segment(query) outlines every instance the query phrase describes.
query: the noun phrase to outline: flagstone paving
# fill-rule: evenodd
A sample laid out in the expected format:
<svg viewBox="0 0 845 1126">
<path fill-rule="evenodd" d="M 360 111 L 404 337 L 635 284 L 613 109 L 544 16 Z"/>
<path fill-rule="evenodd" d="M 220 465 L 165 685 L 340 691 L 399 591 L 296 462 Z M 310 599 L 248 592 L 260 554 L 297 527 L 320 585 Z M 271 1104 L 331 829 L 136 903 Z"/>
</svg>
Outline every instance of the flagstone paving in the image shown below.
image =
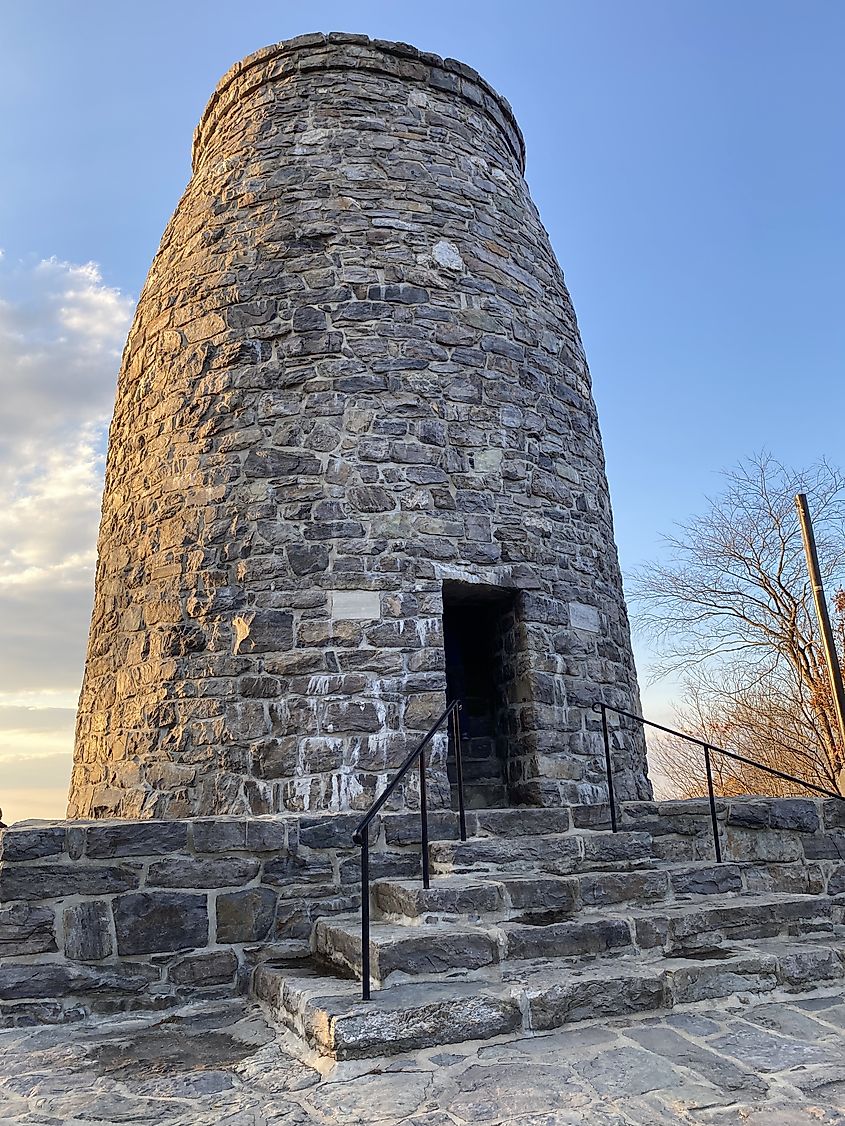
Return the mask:
<svg viewBox="0 0 845 1126">
<path fill-rule="evenodd" d="M 635 1019 L 628 1018 L 527 1038 L 469 1044 L 334 1066 L 322 1060 L 325 1075 L 290 1054 L 259 1008 L 247 1002 L 224 1002 L 167 1011 L 91 1018 L 81 1023 L 0 1030 L 0 1122 L 6 1126 L 219 1126 L 297 1126 L 308 1123 L 385 1126 L 461 1126 L 465 1124 L 536 1126 L 660 1126 L 671 1123 L 741 1124 L 745 1126 L 845 1126 L 845 991 L 820 996 L 731 1004 Z"/>
</svg>

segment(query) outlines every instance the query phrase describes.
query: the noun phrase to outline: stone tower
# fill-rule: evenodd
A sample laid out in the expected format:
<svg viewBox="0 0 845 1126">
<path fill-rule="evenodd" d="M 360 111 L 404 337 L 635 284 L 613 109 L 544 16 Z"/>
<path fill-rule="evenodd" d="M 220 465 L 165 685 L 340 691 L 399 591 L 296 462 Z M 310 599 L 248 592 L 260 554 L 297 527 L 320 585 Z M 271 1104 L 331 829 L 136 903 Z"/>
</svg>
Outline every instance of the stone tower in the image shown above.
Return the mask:
<svg viewBox="0 0 845 1126">
<path fill-rule="evenodd" d="M 587 365 L 564 280 L 523 178 L 525 146 L 508 103 L 469 67 L 398 44 L 335 33 L 305 36 L 261 50 L 230 69 L 213 95 L 195 134 L 192 179 L 166 231 L 142 293 L 124 354 L 109 445 L 93 615 L 79 714 L 69 816 L 180 817 L 201 814 L 363 808 L 453 695 L 461 696 L 471 798 L 477 804 L 555 804 L 604 798 L 602 744 L 590 703 L 597 698 L 638 711 L 638 698 L 600 438 Z M 643 745 L 634 731 L 615 730 L 618 797 L 650 796 Z M 449 802 L 449 760 L 445 735 L 432 753 L 434 801 Z"/>
</svg>

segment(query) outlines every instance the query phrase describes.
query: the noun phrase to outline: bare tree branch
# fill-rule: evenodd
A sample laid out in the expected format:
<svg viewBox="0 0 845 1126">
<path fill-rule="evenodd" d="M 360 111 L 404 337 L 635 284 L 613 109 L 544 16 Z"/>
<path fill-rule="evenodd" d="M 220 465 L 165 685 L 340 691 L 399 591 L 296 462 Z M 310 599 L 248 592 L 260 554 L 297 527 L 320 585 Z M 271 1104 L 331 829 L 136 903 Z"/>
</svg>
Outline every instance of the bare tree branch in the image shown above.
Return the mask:
<svg viewBox="0 0 845 1126">
<path fill-rule="evenodd" d="M 654 674 L 685 673 L 685 699 L 677 721 L 701 737 L 812 783 L 845 792 L 845 757 L 817 628 L 794 501 L 796 492 L 808 493 L 821 568 L 828 589 L 836 593 L 832 615 L 840 654 L 845 648 L 845 473 L 823 460 L 802 471 L 791 470 L 765 452 L 724 473 L 726 488 L 720 497 L 708 498 L 707 509 L 666 538 L 668 561 L 649 563 L 634 578 L 632 603 L 636 628 L 652 639 L 660 657 Z M 695 748 L 665 739 L 655 743 L 659 764 L 679 795 L 703 793 L 703 764 Z M 713 763 L 722 792 L 789 793 L 789 784 L 725 759 Z"/>
</svg>

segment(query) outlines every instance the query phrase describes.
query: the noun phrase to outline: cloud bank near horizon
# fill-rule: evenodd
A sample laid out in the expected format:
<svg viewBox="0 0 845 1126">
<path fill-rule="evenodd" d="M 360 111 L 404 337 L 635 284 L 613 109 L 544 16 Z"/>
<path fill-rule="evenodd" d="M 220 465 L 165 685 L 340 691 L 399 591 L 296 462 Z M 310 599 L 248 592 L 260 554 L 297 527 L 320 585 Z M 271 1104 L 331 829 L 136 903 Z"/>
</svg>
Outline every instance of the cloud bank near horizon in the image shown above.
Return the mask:
<svg viewBox="0 0 845 1126">
<path fill-rule="evenodd" d="M 63 816 L 72 747 L 73 719 L 81 679 L 91 602 L 107 430 L 121 352 L 133 313 L 134 299 L 105 283 L 96 263 L 74 264 L 52 258 L 35 263 L 11 263 L 0 254 L 0 384 L 4 407 L 0 423 L 0 485 L 5 502 L 0 512 L 0 610 L 5 626 L 5 643 L 0 652 L 0 802 L 6 822 L 25 816 Z"/>
</svg>

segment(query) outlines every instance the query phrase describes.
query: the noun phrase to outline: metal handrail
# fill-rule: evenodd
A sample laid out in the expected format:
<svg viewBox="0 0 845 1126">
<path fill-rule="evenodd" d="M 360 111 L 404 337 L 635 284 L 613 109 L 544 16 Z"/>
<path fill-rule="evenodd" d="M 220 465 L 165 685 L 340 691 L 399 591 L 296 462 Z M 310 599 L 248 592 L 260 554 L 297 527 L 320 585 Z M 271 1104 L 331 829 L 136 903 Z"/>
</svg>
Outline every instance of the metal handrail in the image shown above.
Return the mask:
<svg viewBox="0 0 845 1126">
<path fill-rule="evenodd" d="M 713 744 L 709 742 L 668 727 L 631 712 L 598 701 L 593 704 L 593 710 L 601 713 L 612 827 L 616 832 L 616 822 L 609 734 L 607 720 L 608 711 L 626 717 L 703 748 L 716 862 L 721 863 L 723 858 L 719 833 L 711 764 L 711 754 L 716 753 L 755 768 L 786 781 L 793 782 L 807 789 L 845 802 L 845 796 L 835 791 L 824 788 Z"/>
<path fill-rule="evenodd" d="M 453 727 L 458 797 L 458 809 L 460 840 L 466 841 L 466 819 L 462 763 L 461 736 L 458 714 L 462 707 L 460 699 L 454 699 L 435 722 L 421 741 L 402 763 L 394 776 L 355 828 L 351 840 L 361 848 L 361 933 L 362 955 L 362 998 L 369 1001 L 371 993 L 369 940 L 370 932 L 369 830 L 369 826 L 411 766 L 418 760 L 420 773 L 419 790 L 421 825 L 421 845 L 422 879 L 424 889 L 430 888 L 428 821 L 425 749 L 444 722 L 451 718 Z"/>
</svg>

